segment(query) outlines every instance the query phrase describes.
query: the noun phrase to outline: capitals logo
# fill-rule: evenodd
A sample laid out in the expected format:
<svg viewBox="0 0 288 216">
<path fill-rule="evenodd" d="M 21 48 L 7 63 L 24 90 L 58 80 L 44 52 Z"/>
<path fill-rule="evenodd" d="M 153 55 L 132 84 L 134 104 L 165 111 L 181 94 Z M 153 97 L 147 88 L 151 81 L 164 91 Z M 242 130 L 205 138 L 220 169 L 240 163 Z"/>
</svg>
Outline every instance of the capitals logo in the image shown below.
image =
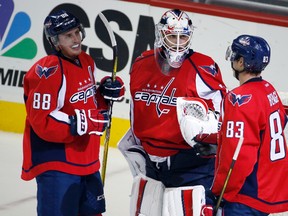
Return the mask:
<svg viewBox="0 0 288 216">
<path fill-rule="evenodd" d="M 207 66 L 209 65 L 205 66 L 200 66 L 200 68 L 204 70 L 206 72 L 214 76 L 217 74 L 217 66 L 213 65 Z"/>
<path fill-rule="evenodd" d="M 162 105 L 169 106 L 176 106 L 177 99 L 178 98 L 174 96 L 176 91 L 176 87 L 172 89 L 170 95 L 165 95 L 168 90 L 173 81 L 174 81 L 175 77 L 172 77 L 170 81 L 165 85 L 167 86 L 161 86 L 159 91 L 154 91 L 150 88 L 150 84 L 147 85 L 148 89 L 144 91 L 138 91 L 135 93 L 134 100 L 137 101 L 141 101 L 146 102 L 146 106 L 150 106 L 151 102 L 152 103 L 156 104 L 156 112 L 158 116 L 159 117 L 160 117 L 164 114 L 168 114 L 170 110 L 169 108 L 161 108 Z"/>
<path fill-rule="evenodd" d="M 37 47 L 35 42 L 31 39 L 24 36 L 30 29 L 31 25 L 31 21 L 29 16 L 24 12 L 14 12 L 14 5 L 13 0 L 0 0 L 0 55 L 3 56 L 18 58 L 27 59 L 33 59 L 36 55 L 37 51 Z"/>
<path fill-rule="evenodd" d="M 236 93 L 230 92 L 228 96 L 228 100 L 232 103 L 233 106 L 236 106 L 238 104 L 239 107 L 243 105 L 244 104 L 250 103 L 248 102 L 250 101 L 252 97 L 251 93 L 250 95 L 238 95 L 234 94 Z"/>
<path fill-rule="evenodd" d="M 244 46 L 249 46 L 250 44 L 250 37 L 246 36 L 247 37 L 243 37 L 239 39 L 239 43 L 243 45 Z"/>
<path fill-rule="evenodd" d="M 35 69 L 36 74 L 37 74 L 41 79 L 43 75 L 46 79 L 52 75 L 57 71 L 58 67 L 58 65 L 47 68 L 48 67 L 43 67 L 40 65 L 38 63 Z"/>
</svg>

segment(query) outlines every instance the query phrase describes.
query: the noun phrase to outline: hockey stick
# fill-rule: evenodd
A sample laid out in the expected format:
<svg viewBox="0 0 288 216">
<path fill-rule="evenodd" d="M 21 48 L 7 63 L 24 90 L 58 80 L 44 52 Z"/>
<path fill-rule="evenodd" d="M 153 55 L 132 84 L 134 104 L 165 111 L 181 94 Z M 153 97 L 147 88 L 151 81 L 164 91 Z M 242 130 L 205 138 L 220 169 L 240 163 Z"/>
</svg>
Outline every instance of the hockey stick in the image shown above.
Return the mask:
<svg viewBox="0 0 288 216">
<path fill-rule="evenodd" d="M 229 180 L 233 169 L 236 161 L 238 157 L 241 147 L 243 143 L 244 138 L 242 137 L 240 137 L 235 151 L 232 159 L 232 162 L 231 162 L 229 170 L 225 180 L 224 185 L 222 189 L 221 193 L 218 199 L 216 206 L 214 210 L 214 215 L 217 215 L 217 212 L 220 206 L 221 201 L 223 197 L 225 191 Z"/>
<path fill-rule="evenodd" d="M 109 146 L 110 136 L 111 127 L 112 117 L 112 112 L 113 102 L 111 99 L 109 102 L 109 111 L 108 109 L 109 115 L 109 123 L 107 127 L 105 135 L 104 148 L 102 163 L 101 177 L 102 179 L 103 187 L 105 182 L 106 170 L 107 162 Z M 112 80 L 115 81 L 118 63 L 118 54 L 117 45 L 116 41 L 115 36 L 111 27 L 110 26 L 108 21 L 104 15 L 100 12 L 99 15 L 107 30 L 110 38 L 113 50 L 113 63 Z"/>
</svg>

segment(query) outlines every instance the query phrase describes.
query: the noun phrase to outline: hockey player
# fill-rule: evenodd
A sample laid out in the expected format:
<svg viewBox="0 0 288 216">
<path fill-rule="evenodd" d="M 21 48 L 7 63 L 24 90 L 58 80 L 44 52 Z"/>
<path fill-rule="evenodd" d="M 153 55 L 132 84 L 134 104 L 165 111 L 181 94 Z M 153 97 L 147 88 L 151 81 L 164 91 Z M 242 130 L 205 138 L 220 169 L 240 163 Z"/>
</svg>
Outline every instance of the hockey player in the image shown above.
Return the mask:
<svg viewBox="0 0 288 216">
<path fill-rule="evenodd" d="M 220 103 L 226 91 L 218 65 L 208 56 L 195 51 L 191 49 L 193 29 L 192 21 L 184 11 L 173 9 L 164 13 L 159 22 L 155 27 L 155 45 L 154 50 L 146 51 L 134 61 L 130 74 L 131 110 L 131 129 L 124 139 L 119 144 L 119 148 L 127 159 L 135 177 L 133 185 L 131 200 L 131 215 L 159 216 L 164 215 L 183 215 L 184 211 L 192 212 L 192 186 L 201 186 L 205 188 L 210 188 L 213 179 L 215 156 L 216 151 L 214 147 L 207 145 L 207 148 L 203 148 L 191 140 L 182 137 L 181 131 L 188 121 L 179 126 L 177 116 L 176 102 L 178 97 L 190 97 L 201 98 L 213 111 L 220 111 Z M 187 193 L 185 202 L 187 206 L 183 205 L 180 194 Z M 203 190 L 199 189 L 200 201 Z"/>
<path fill-rule="evenodd" d="M 23 142 L 23 154 L 22 179 L 30 180 L 36 177 L 37 185 L 37 214 L 44 216 L 54 216 L 67 215 L 71 216 L 86 215 L 93 215 L 100 216 L 105 210 L 105 200 L 103 192 L 103 187 L 99 173 L 100 164 L 99 159 L 100 137 L 105 129 L 109 120 L 107 112 L 107 100 L 120 100 L 124 94 L 124 86 L 122 80 L 118 77 L 113 83 L 109 77 L 104 77 L 97 89 L 95 83 L 96 67 L 92 58 L 81 49 L 81 43 L 85 36 L 85 31 L 78 18 L 68 12 L 62 10 L 54 14 L 49 15 L 44 22 L 44 29 L 46 37 L 56 53 L 47 56 L 36 62 L 26 74 L 24 80 L 24 97 L 27 114 Z"/>
<path fill-rule="evenodd" d="M 251 215 L 263 216 L 272 213 L 288 211 L 288 189 L 282 184 L 288 182 L 288 156 L 287 145 L 284 133 L 284 128 L 287 121 L 285 111 L 277 92 L 271 83 L 266 81 L 261 77 L 261 73 L 270 62 L 270 48 L 267 42 L 263 38 L 250 35 L 241 35 L 234 39 L 232 44 L 227 50 L 226 59 L 231 61 L 231 66 L 234 72 L 234 76 L 239 80 L 240 86 L 234 89 L 225 96 L 223 103 L 223 111 L 220 118 L 222 124 L 219 136 L 219 144 L 216 159 L 216 171 L 212 191 L 217 196 L 219 196 L 224 186 L 223 206 L 224 215 L 235 216 L 243 215 L 247 216 Z M 226 187 L 225 188 L 224 184 L 236 146 L 240 137 L 244 138 L 243 143 Z"/>
</svg>

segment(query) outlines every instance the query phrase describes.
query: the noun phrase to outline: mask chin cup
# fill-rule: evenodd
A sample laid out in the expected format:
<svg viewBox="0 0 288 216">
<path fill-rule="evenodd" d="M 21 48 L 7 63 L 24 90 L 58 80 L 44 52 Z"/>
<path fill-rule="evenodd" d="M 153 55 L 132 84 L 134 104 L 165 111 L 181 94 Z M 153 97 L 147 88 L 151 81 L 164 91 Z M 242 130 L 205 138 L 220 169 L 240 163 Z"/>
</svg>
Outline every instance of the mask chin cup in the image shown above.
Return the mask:
<svg viewBox="0 0 288 216">
<path fill-rule="evenodd" d="M 176 52 L 168 51 L 164 51 L 165 55 L 169 65 L 174 68 L 178 68 L 182 66 L 183 61 L 184 61 L 187 54 L 187 52 Z"/>
<path fill-rule="evenodd" d="M 169 75 L 172 71 L 177 69 L 181 67 L 187 53 L 183 53 L 182 55 L 178 56 L 178 61 L 173 61 L 170 59 L 168 54 L 165 53 L 167 52 L 161 49 L 163 48 L 156 48 L 155 51 L 155 55 L 156 64 L 161 73 L 165 75 Z"/>
<path fill-rule="evenodd" d="M 161 72 L 161 73 L 165 75 L 169 75 L 170 72 L 174 69 L 175 69 L 175 68 L 171 66 L 167 60 L 166 55 L 165 55 L 163 50 L 161 49 L 163 48 L 157 48 L 155 49 L 155 53 L 154 57 L 155 55 L 156 64 L 158 68 Z"/>
</svg>

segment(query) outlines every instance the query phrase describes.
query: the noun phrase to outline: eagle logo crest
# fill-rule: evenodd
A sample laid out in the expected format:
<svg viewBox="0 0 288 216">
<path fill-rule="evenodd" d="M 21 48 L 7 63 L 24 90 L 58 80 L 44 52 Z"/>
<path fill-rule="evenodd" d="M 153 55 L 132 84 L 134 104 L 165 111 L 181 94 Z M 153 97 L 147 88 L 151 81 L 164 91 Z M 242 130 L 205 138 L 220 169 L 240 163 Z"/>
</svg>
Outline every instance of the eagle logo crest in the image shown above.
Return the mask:
<svg viewBox="0 0 288 216">
<path fill-rule="evenodd" d="M 243 105 L 244 104 L 250 103 L 248 102 L 250 101 L 252 97 L 251 93 L 250 95 L 236 95 L 235 93 L 231 92 L 228 97 L 228 99 L 232 104 L 234 107 L 237 103 L 239 107 Z"/>
<path fill-rule="evenodd" d="M 202 69 L 206 72 L 214 76 L 217 74 L 217 70 L 215 66 L 216 65 L 209 65 L 211 66 L 205 65 L 207 66 L 200 66 L 201 70 Z"/>
<path fill-rule="evenodd" d="M 44 75 L 46 79 L 47 79 L 57 71 L 58 67 L 58 65 L 50 67 L 46 68 L 48 67 L 43 67 L 40 65 L 38 63 L 35 69 L 36 74 L 37 74 L 41 79 Z"/>
</svg>

